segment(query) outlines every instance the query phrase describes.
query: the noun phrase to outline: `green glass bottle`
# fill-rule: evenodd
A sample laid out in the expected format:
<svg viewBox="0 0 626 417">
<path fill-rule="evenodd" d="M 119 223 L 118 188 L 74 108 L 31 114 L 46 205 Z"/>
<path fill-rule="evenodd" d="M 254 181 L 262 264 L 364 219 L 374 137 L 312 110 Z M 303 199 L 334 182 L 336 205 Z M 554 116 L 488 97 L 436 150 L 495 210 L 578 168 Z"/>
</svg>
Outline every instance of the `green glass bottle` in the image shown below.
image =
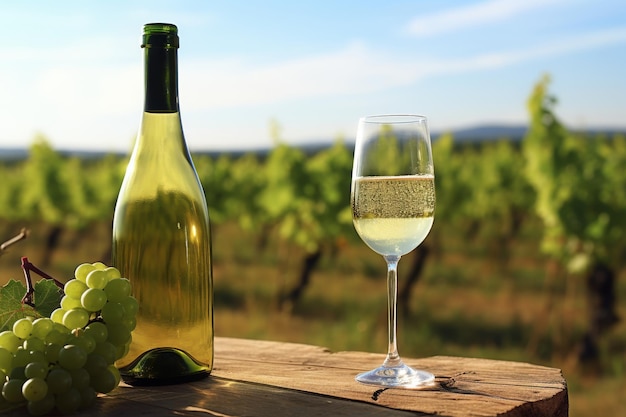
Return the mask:
<svg viewBox="0 0 626 417">
<path fill-rule="evenodd" d="M 184 138 L 179 110 L 177 70 L 178 31 L 176 25 L 157 23 L 144 25 L 142 46 L 145 58 L 145 103 L 141 124 L 116 204 L 113 223 L 112 262 L 132 283 L 133 293 L 139 303 L 136 326 L 128 355 L 116 363 L 125 381 L 129 383 L 147 385 L 177 383 L 201 378 L 211 373 L 213 361 L 213 295 L 211 241 L 209 218 L 205 197 Z"/>
</svg>

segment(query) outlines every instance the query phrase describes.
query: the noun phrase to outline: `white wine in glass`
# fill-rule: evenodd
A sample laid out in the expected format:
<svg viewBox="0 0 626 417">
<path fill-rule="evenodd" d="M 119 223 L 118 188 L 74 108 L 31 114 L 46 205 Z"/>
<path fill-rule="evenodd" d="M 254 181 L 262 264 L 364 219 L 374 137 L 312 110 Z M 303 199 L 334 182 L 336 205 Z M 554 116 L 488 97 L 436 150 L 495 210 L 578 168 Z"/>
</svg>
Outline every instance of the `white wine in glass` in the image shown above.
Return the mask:
<svg viewBox="0 0 626 417">
<path fill-rule="evenodd" d="M 429 132 L 426 117 L 414 115 L 382 115 L 360 118 L 355 147 L 351 191 L 351 203 L 354 226 L 361 239 L 374 251 L 383 256 L 387 264 L 388 326 L 388 352 L 384 363 L 376 369 L 357 375 L 356 380 L 362 383 L 390 387 L 419 388 L 433 383 L 435 376 L 428 372 L 414 369 L 404 364 L 398 353 L 396 333 L 397 321 L 397 268 L 400 258 L 420 245 L 429 233 L 434 220 L 435 196 L 434 170 Z"/>
</svg>

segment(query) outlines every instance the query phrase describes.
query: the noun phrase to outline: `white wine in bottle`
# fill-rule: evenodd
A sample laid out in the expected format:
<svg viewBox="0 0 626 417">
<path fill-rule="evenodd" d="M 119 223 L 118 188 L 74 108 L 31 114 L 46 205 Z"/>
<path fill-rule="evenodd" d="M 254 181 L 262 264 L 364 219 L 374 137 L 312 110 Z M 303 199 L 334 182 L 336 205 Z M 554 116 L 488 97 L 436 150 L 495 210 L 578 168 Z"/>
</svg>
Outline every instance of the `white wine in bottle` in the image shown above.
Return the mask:
<svg viewBox="0 0 626 417">
<path fill-rule="evenodd" d="M 145 95 L 144 110 L 140 127 L 116 204 L 113 224 L 112 263 L 131 281 L 134 297 L 138 300 L 139 308 L 128 355 L 116 363 L 126 383 L 138 385 L 153 385 L 183 382 L 205 377 L 211 372 L 213 361 L 213 297 L 211 241 L 209 218 L 205 195 L 197 175 L 184 138 L 178 104 L 177 53 L 179 42 L 177 26 L 170 24 L 155 23 L 144 25 L 143 42 L 145 65 Z"/>
</svg>

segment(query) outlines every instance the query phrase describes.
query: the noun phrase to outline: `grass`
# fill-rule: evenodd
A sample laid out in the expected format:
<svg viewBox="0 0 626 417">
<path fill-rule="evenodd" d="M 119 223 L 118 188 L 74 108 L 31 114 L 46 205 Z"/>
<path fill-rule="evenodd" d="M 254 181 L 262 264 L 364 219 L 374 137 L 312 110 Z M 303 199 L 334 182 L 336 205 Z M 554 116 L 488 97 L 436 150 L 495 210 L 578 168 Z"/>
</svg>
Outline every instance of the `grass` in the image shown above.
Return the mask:
<svg viewBox="0 0 626 417">
<path fill-rule="evenodd" d="M 546 281 L 546 261 L 537 250 L 536 225 L 530 225 L 507 250 L 490 243 L 489 234 L 473 237 L 470 244 L 454 230 L 435 230 L 427 242 L 432 250 L 421 280 L 413 291 L 408 315 L 399 317 L 399 348 L 404 357 L 447 355 L 521 361 L 561 368 L 568 382 L 570 401 L 570 416 L 620 415 L 626 407 L 626 324 L 624 319 L 602 339 L 602 362 L 593 369 L 580 366 L 576 360 L 577 346 L 586 326 L 587 317 L 584 284 L 580 276 Z M 264 249 L 258 249 L 256 235 L 240 230 L 236 225 L 228 224 L 214 227 L 215 335 L 307 343 L 324 346 L 334 351 L 355 350 L 385 353 L 386 341 L 385 265 L 382 259 L 356 240 L 342 246 L 335 256 L 323 258 L 299 304 L 280 309 L 278 303 L 279 296 L 295 284 L 302 255 L 301 250 L 272 238 Z M 75 265 L 83 261 L 108 260 L 101 257 L 107 253 L 110 237 L 110 225 L 100 224 L 81 232 L 66 232 L 48 265 L 39 265 L 44 253 L 46 225 L 32 224 L 30 238 L 12 248 L 0 258 L 0 284 L 10 278 L 21 279 L 19 257 L 24 255 L 53 275 L 63 279 L 69 278 Z M 622 272 L 618 280 L 619 316 L 626 319 L 626 283 Z M 0 241 L 17 232 L 21 225 L 0 225 Z M 409 255 L 400 262 L 400 280 L 411 261 Z"/>
</svg>

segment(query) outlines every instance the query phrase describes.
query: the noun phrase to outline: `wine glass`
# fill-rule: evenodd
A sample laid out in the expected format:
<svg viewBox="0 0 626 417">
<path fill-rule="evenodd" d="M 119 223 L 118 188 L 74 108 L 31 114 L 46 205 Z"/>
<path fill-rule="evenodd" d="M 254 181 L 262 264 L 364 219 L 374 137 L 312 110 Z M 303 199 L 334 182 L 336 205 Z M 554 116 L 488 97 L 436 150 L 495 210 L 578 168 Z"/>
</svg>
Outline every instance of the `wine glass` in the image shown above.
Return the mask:
<svg viewBox="0 0 626 417">
<path fill-rule="evenodd" d="M 400 258 L 414 249 L 426 238 L 433 224 L 435 203 L 434 170 L 429 132 L 426 118 L 418 115 L 376 115 L 359 119 L 354 155 L 351 188 L 351 203 L 354 227 L 361 238 L 371 249 L 383 256 L 387 264 L 388 328 L 388 352 L 384 363 L 376 369 L 357 375 L 356 380 L 362 383 L 388 387 L 419 388 L 433 383 L 434 375 L 428 372 L 414 369 L 404 364 L 398 353 L 396 336 L 397 316 L 397 268 Z"/>
</svg>

